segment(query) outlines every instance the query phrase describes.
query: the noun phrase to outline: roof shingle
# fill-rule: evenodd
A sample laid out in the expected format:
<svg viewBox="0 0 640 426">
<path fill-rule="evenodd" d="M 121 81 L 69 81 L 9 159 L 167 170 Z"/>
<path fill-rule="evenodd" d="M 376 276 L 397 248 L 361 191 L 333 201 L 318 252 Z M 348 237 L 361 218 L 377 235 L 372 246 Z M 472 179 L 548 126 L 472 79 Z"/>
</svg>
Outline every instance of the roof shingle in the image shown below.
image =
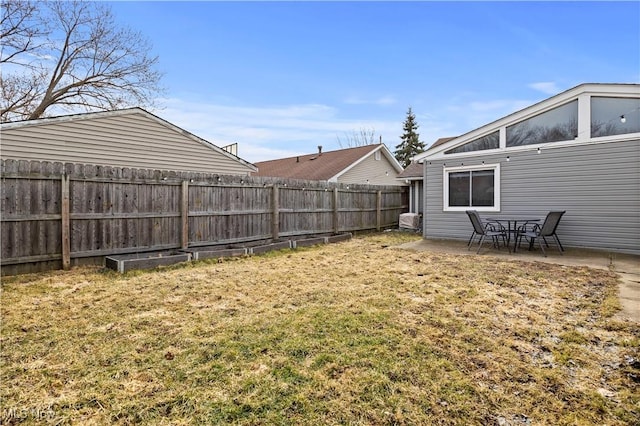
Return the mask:
<svg viewBox="0 0 640 426">
<path fill-rule="evenodd" d="M 254 163 L 258 168 L 258 172 L 253 175 L 257 176 L 312 180 L 329 180 L 363 157 L 380 147 L 380 144 L 369 145 L 332 151 L 310 154 Z"/>
</svg>

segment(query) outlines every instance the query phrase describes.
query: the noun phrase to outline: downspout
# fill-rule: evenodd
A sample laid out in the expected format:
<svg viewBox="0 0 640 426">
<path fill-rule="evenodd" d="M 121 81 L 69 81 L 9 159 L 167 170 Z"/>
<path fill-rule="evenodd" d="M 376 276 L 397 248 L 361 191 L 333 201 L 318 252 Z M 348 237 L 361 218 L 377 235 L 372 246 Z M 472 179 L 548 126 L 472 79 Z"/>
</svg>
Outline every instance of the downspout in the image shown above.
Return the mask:
<svg viewBox="0 0 640 426">
<path fill-rule="evenodd" d="M 423 232 L 423 238 L 427 239 L 427 180 L 427 163 L 428 163 L 425 159 L 423 162 L 423 198 L 422 196 L 423 202 L 423 219 L 422 217 L 423 222 L 422 226 Z"/>
<path fill-rule="evenodd" d="M 414 190 L 414 182 L 412 181 L 410 181 L 409 190 L 409 211 L 410 213 L 414 213 L 415 208 L 414 203 L 414 198 L 413 194 Z"/>
</svg>

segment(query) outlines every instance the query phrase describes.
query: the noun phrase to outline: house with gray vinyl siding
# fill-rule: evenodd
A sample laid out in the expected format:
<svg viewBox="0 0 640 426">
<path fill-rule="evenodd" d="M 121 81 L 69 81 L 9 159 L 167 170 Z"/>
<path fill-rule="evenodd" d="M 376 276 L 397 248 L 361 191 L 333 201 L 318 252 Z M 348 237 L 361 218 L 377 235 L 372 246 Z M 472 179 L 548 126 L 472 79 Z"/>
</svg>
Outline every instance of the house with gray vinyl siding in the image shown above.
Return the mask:
<svg viewBox="0 0 640 426">
<path fill-rule="evenodd" d="M 578 86 L 460 136 L 416 156 L 413 160 L 422 164 L 424 193 L 423 220 L 423 237 L 429 239 L 468 239 L 473 229 L 465 212 L 468 208 L 478 210 L 481 217 L 544 218 L 550 210 L 566 210 L 556 232 L 564 246 L 640 254 L 640 84 L 583 84 Z"/>
<path fill-rule="evenodd" d="M 0 158 L 7 159 L 89 164 L 118 167 L 211 173 L 231 175 L 246 175 L 257 170 L 254 165 L 197 136 L 170 123 L 140 108 L 130 108 L 121 110 L 80 114 L 0 124 Z"/>
<path fill-rule="evenodd" d="M 422 214 L 423 212 L 424 201 L 423 190 L 423 170 L 422 163 L 416 162 L 411 162 L 398 176 L 398 180 L 404 180 L 409 186 L 409 212 L 412 213 Z M 443 138 L 440 138 L 429 146 L 428 150 L 433 149 L 442 144 L 454 138 L 455 137 L 447 137 Z"/>
</svg>

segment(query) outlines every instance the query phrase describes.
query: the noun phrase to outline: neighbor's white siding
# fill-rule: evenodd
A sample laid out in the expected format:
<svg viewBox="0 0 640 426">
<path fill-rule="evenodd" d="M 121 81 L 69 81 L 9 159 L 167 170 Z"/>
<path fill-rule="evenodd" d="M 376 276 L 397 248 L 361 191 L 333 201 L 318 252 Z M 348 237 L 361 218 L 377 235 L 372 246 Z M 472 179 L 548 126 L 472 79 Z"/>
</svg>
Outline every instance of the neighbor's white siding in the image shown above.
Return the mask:
<svg viewBox="0 0 640 426">
<path fill-rule="evenodd" d="M 338 177 L 338 183 L 344 183 L 382 185 L 405 185 L 397 180 L 398 173 L 394 167 L 385 156 L 381 152 L 379 161 L 375 159 L 375 153 L 368 154 L 368 156 L 346 172 Z"/>
<path fill-rule="evenodd" d="M 222 174 L 247 174 L 251 169 L 241 162 L 216 151 L 191 137 L 158 122 L 141 113 L 132 113 L 105 117 L 88 118 L 55 122 L 3 129 L 0 134 L 1 158 L 6 159 L 83 163 L 121 167 L 217 173 Z"/>
</svg>

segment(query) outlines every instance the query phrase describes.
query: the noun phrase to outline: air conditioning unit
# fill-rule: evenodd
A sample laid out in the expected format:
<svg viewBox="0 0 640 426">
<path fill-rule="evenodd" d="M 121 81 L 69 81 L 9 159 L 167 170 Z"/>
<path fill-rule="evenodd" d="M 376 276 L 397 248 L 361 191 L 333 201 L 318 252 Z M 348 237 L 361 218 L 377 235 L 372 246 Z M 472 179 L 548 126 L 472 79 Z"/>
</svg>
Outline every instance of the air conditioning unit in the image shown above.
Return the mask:
<svg viewBox="0 0 640 426">
<path fill-rule="evenodd" d="M 420 214 L 416 213 L 404 213 L 399 216 L 399 228 L 404 229 L 409 229 L 416 230 L 420 228 Z"/>
</svg>

